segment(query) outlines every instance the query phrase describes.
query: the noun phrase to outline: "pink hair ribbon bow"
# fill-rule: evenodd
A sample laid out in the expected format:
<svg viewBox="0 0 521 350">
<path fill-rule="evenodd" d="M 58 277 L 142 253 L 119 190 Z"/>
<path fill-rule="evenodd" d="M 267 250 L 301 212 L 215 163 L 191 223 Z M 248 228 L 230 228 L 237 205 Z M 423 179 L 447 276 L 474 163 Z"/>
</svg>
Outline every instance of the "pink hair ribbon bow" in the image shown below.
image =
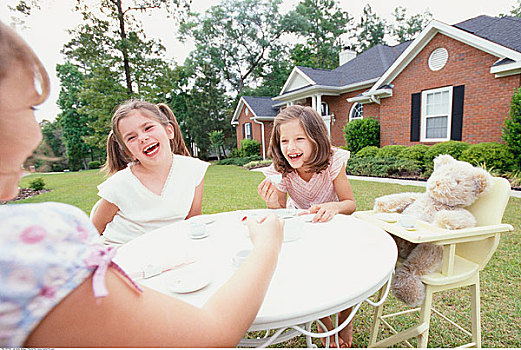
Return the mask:
<svg viewBox="0 0 521 350">
<path fill-rule="evenodd" d="M 129 280 L 136 289 L 142 292 L 142 290 L 128 275 L 121 267 L 112 261 L 116 254 L 116 248 L 111 246 L 107 247 L 99 245 L 95 245 L 91 254 L 88 258 L 84 260 L 87 266 L 91 268 L 96 268 L 92 278 L 93 283 L 92 284 L 94 294 L 96 298 L 100 297 L 104 297 L 108 295 L 108 291 L 105 279 L 107 270 L 109 266 L 114 268 Z"/>
</svg>

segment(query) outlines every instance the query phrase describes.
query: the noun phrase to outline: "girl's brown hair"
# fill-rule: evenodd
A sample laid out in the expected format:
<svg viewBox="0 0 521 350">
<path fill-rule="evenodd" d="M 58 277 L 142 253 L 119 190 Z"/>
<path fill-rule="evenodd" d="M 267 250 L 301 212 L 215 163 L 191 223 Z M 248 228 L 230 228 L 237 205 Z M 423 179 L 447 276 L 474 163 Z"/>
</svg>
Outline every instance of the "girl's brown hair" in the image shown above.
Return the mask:
<svg viewBox="0 0 521 350">
<path fill-rule="evenodd" d="M 125 168 L 133 160 L 130 155 L 130 151 L 126 147 L 119 129 L 118 123 L 122 119 L 126 117 L 132 112 L 137 110 L 141 112 L 151 119 L 156 121 L 165 127 L 172 125 L 174 132 L 174 137 L 170 141 L 170 148 L 173 153 L 186 156 L 191 156 L 185 144 L 181 131 L 174 114 L 166 104 L 161 103 L 156 105 L 146 102 L 138 100 L 130 100 L 118 106 L 111 120 L 111 130 L 107 139 L 107 158 L 102 170 L 110 175 Z"/>
<path fill-rule="evenodd" d="M 50 89 L 50 84 L 49 77 L 41 62 L 32 49 L 28 45 L 13 29 L 1 22 L 0 23 L 0 83 L 14 65 L 20 65 L 25 69 L 33 73 L 35 84 L 39 83 L 39 89 L 35 87 L 34 89 L 38 96 L 38 100 L 34 101 L 34 105 L 38 105 L 44 102 L 48 97 Z"/>
<path fill-rule="evenodd" d="M 303 165 L 309 168 L 309 172 L 315 173 L 319 173 L 328 167 L 332 153 L 331 145 L 325 123 L 315 110 L 308 106 L 294 105 L 281 110 L 275 118 L 268 152 L 268 156 L 273 159 L 274 168 L 284 176 L 295 170 L 290 165 L 282 153 L 280 146 L 280 126 L 285 123 L 294 120 L 299 120 L 307 136 L 313 144 L 314 152 L 307 162 Z"/>
</svg>

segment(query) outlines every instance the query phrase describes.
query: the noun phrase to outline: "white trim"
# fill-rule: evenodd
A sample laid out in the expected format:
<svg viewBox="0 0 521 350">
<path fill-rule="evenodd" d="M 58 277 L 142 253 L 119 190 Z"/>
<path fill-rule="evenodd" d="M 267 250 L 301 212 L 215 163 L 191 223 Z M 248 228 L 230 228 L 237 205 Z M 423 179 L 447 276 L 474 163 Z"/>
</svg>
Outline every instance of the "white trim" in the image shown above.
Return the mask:
<svg viewBox="0 0 521 350">
<path fill-rule="evenodd" d="M 250 122 L 246 122 L 248 123 L 244 123 L 244 138 L 242 139 L 253 139 L 252 132 L 252 123 Z M 249 136 L 247 130 L 249 126 Z"/>
<path fill-rule="evenodd" d="M 279 94 L 280 95 L 284 93 L 290 83 L 294 80 L 296 74 L 300 76 L 307 81 L 312 85 L 316 84 L 312 79 L 303 72 L 296 66 L 295 66 L 289 76 L 281 90 Z"/>
<path fill-rule="evenodd" d="M 517 61 L 517 62 L 506 63 L 501 65 L 496 66 L 492 66 L 490 69 L 490 73 L 495 74 L 495 78 L 501 77 L 518 74 L 521 73 L 521 61 Z"/>
<path fill-rule="evenodd" d="M 450 140 L 451 132 L 452 110 L 453 88 L 452 86 L 443 87 L 427 90 L 422 91 L 421 96 L 421 107 L 420 130 L 420 142 L 441 142 Z M 426 116 L 426 106 L 427 108 L 426 99 L 427 95 L 448 90 L 449 94 L 448 100 L 447 123 L 447 134 L 446 138 L 427 138 L 426 135 L 427 118 L 441 116 L 445 116 L 445 114 Z"/>
<path fill-rule="evenodd" d="M 348 103 L 349 102 L 355 102 L 362 103 L 362 104 L 374 102 L 380 104 L 379 98 L 383 98 L 392 97 L 393 95 L 393 89 L 391 88 L 386 88 L 384 89 L 378 89 L 372 92 L 370 90 L 362 93 L 363 94 L 359 95 L 346 99 Z"/>
<path fill-rule="evenodd" d="M 316 85 L 312 86 L 296 91 L 277 96 L 272 98 L 273 100 L 278 101 L 284 101 L 280 105 L 284 104 L 289 101 L 293 101 L 301 98 L 305 98 L 310 97 L 315 94 L 320 93 L 323 95 L 337 96 L 343 93 L 368 87 L 372 86 L 379 78 L 375 78 L 369 80 L 339 87 L 335 87 L 320 85 Z M 274 106 L 278 106 L 280 104 L 274 104 Z"/>
<path fill-rule="evenodd" d="M 255 118 L 250 119 L 252 120 L 256 123 L 261 125 L 261 137 L 262 151 L 262 155 L 264 161 L 266 159 L 265 140 L 265 136 L 264 123 L 263 123 Z"/>
<path fill-rule="evenodd" d="M 432 20 L 429 24 L 420 34 L 404 51 L 389 68 L 379 79 L 369 91 L 374 91 L 380 86 L 391 83 L 416 56 L 432 39 L 436 34 L 440 33 L 458 41 L 462 42 L 499 58 L 509 58 L 515 61 L 521 61 L 521 53 L 477 36 L 457 28 L 435 20 Z"/>
</svg>

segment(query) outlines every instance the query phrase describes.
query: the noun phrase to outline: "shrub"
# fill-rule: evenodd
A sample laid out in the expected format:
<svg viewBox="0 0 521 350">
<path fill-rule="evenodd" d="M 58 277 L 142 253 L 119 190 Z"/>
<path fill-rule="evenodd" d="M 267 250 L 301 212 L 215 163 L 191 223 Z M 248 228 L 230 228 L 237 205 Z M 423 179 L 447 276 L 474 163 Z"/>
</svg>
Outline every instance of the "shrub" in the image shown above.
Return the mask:
<svg viewBox="0 0 521 350">
<path fill-rule="evenodd" d="M 468 143 L 459 141 L 447 141 L 445 142 L 441 142 L 429 147 L 425 154 L 425 162 L 428 163 L 428 162 L 432 163 L 433 159 L 438 155 L 443 154 L 448 154 L 452 156 L 457 160 L 461 156 L 462 152 L 470 146 Z"/>
<path fill-rule="evenodd" d="M 45 187 L 45 183 L 43 178 L 39 177 L 30 182 L 28 187 L 36 191 L 43 190 Z"/>
<path fill-rule="evenodd" d="M 363 176 L 388 177 L 396 176 L 401 177 L 418 177 L 420 174 L 420 167 L 414 162 L 410 160 L 395 158 L 364 157 L 361 158 L 355 157 L 348 162 L 346 166 L 346 170 L 348 174 Z"/>
<path fill-rule="evenodd" d="M 502 138 L 510 148 L 515 158 L 515 165 L 517 169 L 521 170 L 521 88 L 519 88 L 513 95 L 512 97 L 509 114 L 505 121 L 505 125 L 503 129 L 503 134 Z"/>
<path fill-rule="evenodd" d="M 362 158 L 365 157 L 376 157 L 378 153 L 379 149 L 378 147 L 374 146 L 367 146 L 363 148 L 356 153 L 356 157 Z"/>
<path fill-rule="evenodd" d="M 241 153 L 241 149 L 235 148 L 233 148 L 230 153 L 229 156 L 230 158 L 234 158 L 243 157 L 244 155 L 242 151 Z"/>
<path fill-rule="evenodd" d="M 389 145 L 383 147 L 378 150 L 377 156 L 381 158 L 390 158 L 392 157 L 397 158 L 401 158 L 401 155 L 402 151 L 406 149 L 407 147 L 403 145 Z"/>
<path fill-rule="evenodd" d="M 253 156 L 243 157 L 229 158 L 216 161 L 215 164 L 220 165 L 231 165 L 244 166 L 244 165 L 253 161 L 259 161 L 263 158 L 259 155 L 255 155 Z"/>
<path fill-rule="evenodd" d="M 88 164 L 88 168 L 91 169 L 99 169 L 101 167 L 101 163 L 98 161 L 90 161 Z"/>
<path fill-rule="evenodd" d="M 358 119 L 347 123 L 343 128 L 344 136 L 348 150 L 355 154 L 363 148 L 367 146 L 379 146 L 380 140 L 380 128 L 379 123 L 376 119 L 366 118 L 364 119 Z"/>
<path fill-rule="evenodd" d="M 244 165 L 243 167 L 250 169 L 253 169 L 259 167 L 267 166 L 271 164 L 272 162 L 272 160 L 268 159 L 264 160 L 256 161 L 252 161 Z"/>
<path fill-rule="evenodd" d="M 261 145 L 262 147 L 261 143 L 255 140 L 251 139 L 244 139 L 242 140 L 241 141 L 241 156 L 245 157 L 257 155 L 260 155 Z"/>
<path fill-rule="evenodd" d="M 483 166 L 488 169 L 497 171 L 501 173 L 504 173 L 512 170 L 514 163 L 514 155 L 507 145 L 495 142 L 490 142 L 486 143 L 474 144 L 462 152 L 460 159 L 476 166 Z"/>
<path fill-rule="evenodd" d="M 418 144 L 411 146 L 402 151 L 400 157 L 404 159 L 408 159 L 417 162 L 423 166 L 424 162 L 424 157 L 429 147 L 423 144 Z"/>
</svg>

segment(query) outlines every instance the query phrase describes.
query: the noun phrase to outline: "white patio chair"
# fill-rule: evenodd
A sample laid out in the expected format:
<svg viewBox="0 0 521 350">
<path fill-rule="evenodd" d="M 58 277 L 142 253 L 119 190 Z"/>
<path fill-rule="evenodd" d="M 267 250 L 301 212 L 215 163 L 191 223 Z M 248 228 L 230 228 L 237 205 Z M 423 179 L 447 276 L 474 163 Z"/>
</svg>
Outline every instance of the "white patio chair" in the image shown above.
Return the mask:
<svg viewBox="0 0 521 350">
<path fill-rule="evenodd" d="M 356 217 L 369 221 L 381 227 L 388 232 L 414 243 L 420 243 L 427 242 L 443 246 L 443 262 L 440 270 L 422 277 L 422 281 L 425 286 L 425 299 L 422 305 L 418 308 L 386 315 L 383 315 L 383 305 L 376 306 L 369 342 L 369 347 L 387 347 L 403 342 L 408 346 L 413 347 L 407 340 L 417 336 L 417 347 L 427 347 L 431 312 L 435 313 L 472 338 L 471 342 L 462 346 L 467 347 L 481 347 L 480 304 L 480 297 L 479 272 L 484 269 L 499 244 L 500 233 L 514 230 L 511 225 L 501 223 L 504 211 L 508 202 L 510 194 L 510 184 L 506 179 L 495 177 L 493 181 L 493 188 L 467 208 L 475 217 L 477 221 L 476 227 L 466 229 L 452 230 L 442 229 L 428 223 L 420 221 L 416 231 L 408 231 L 404 229 L 397 223 L 391 224 L 373 217 L 374 211 L 355 212 Z M 446 317 L 432 307 L 432 301 L 433 293 L 467 286 L 470 286 L 471 296 L 471 320 L 472 328 L 470 332 Z M 398 333 L 386 319 L 399 315 L 416 311 L 420 311 L 419 323 Z M 378 334 L 381 323 L 390 329 L 392 335 L 377 342 Z M 383 289 L 379 292 L 383 294 Z"/>
</svg>

